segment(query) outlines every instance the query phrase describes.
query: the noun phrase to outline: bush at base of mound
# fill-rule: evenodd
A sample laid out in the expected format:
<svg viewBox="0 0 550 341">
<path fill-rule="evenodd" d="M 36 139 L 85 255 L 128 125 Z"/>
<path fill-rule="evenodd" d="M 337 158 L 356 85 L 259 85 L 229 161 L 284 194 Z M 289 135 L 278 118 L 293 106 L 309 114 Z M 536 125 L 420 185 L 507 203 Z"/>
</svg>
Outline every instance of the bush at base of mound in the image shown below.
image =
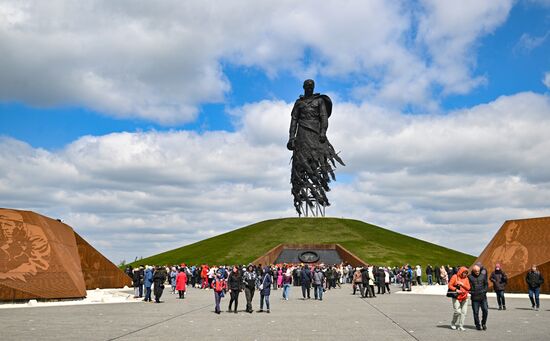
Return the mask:
<svg viewBox="0 0 550 341">
<path fill-rule="evenodd" d="M 300 244 L 313 243 L 317 244 L 330 243 L 338 243 L 368 263 L 381 265 L 396 266 L 408 263 L 412 265 L 420 264 L 424 268 L 427 264 L 438 265 L 444 264 L 457 265 L 471 265 L 476 257 L 401 234 L 357 220 L 330 218 L 284 218 L 264 221 L 179 248 L 145 258 L 130 265 L 148 264 L 167 265 L 184 263 L 191 264 L 246 264 L 261 256 L 280 243 Z"/>
</svg>

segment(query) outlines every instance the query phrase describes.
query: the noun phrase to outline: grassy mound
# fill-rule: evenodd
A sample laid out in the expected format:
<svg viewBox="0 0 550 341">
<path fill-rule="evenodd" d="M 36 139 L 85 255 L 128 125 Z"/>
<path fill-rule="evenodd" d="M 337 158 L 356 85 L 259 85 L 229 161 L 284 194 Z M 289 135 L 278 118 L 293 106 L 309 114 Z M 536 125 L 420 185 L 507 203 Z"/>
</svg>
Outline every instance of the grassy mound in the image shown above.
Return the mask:
<svg viewBox="0 0 550 341">
<path fill-rule="evenodd" d="M 284 218 L 264 221 L 182 247 L 142 259 L 131 265 L 144 264 L 179 264 L 183 262 L 190 264 L 246 264 L 261 256 L 274 247 L 281 243 L 306 243 L 325 244 L 338 243 L 368 263 L 394 266 L 408 263 L 413 264 L 420 264 L 424 267 L 428 264 L 472 265 L 476 257 L 446 248 L 360 221 L 347 219 L 329 218 Z"/>
</svg>

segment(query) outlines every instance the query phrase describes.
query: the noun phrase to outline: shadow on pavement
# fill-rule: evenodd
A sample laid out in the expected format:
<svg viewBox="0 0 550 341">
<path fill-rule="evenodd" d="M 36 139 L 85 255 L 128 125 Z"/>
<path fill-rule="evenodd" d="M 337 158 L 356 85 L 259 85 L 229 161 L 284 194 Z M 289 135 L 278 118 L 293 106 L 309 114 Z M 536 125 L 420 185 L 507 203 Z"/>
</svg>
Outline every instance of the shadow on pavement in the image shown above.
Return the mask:
<svg viewBox="0 0 550 341">
<path fill-rule="evenodd" d="M 534 310 L 531 308 L 521 308 L 520 309 L 519 307 L 514 309 L 518 310 Z"/>
<path fill-rule="evenodd" d="M 446 325 L 438 325 L 435 327 L 440 328 L 452 330 L 450 323 L 449 325 L 445 324 Z M 474 330 L 477 328 L 474 326 L 465 325 L 464 328 L 467 329 Z"/>
</svg>

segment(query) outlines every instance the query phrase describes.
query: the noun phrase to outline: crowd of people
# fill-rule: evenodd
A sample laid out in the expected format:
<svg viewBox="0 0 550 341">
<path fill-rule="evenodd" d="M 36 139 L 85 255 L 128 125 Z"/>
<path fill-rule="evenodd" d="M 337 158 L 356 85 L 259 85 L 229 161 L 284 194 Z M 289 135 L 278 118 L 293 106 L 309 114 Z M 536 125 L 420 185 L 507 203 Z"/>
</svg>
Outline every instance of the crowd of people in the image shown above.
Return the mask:
<svg viewBox="0 0 550 341">
<path fill-rule="evenodd" d="M 356 267 L 346 264 L 328 266 L 321 264 L 283 264 L 266 266 L 250 264 L 246 266 L 210 266 L 205 264 L 189 266 L 182 264 L 178 266 L 140 266 L 134 269 L 127 267 L 126 273 L 132 278 L 135 298 L 142 298 L 146 302 L 152 302 L 159 303 L 165 287 L 169 284 L 171 294 L 178 294 L 179 299 L 184 299 L 188 287 L 214 291 L 215 313 L 220 314 L 222 310 L 221 303 L 226 294 L 230 295 L 227 312 L 238 313 L 240 292 L 244 292 L 246 303 L 246 312 L 253 313 L 253 299 L 257 290 L 259 297 L 259 312 L 271 313 L 270 298 L 272 290 L 282 290 L 281 300 L 290 300 L 290 286 L 301 287 L 301 295 L 304 300 L 311 299 L 311 288 L 315 300 L 322 301 L 325 292 L 332 289 L 341 288 L 343 284 L 351 284 L 353 296 L 359 293 L 362 298 L 373 298 L 377 295 L 391 294 L 391 285 L 410 292 L 413 285 L 422 285 L 422 269 L 420 265 L 412 266 L 408 264 L 398 267 L 382 267 L 371 265 Z M 463 330 L 469 301 L 471 301 L 475 326 L 479 330 L 487 330 L 488 307 L 487 294 L 490 281 L 496 294 L 498 310 L 506 310 L 505 291 L 508 280 L 506 272 L 497 263 L 490 275 L 482 264 L 476 263 L 470 270 L 466 267 L 434 266 L 428 265 L 424 270 L 427 280 L 427 285 L 446 285 L 448 289 L 447 296 L 452 298 L 453 313 L 451 329 Z M 544 278 L 534 264 L 527 274 L 525 280 L 529 288 L 529 296 L 533 310 L 539 310 L 540 306 L 539 294 Z M 481 309 L 481 320 L 479 315 Z"/>
</svg>

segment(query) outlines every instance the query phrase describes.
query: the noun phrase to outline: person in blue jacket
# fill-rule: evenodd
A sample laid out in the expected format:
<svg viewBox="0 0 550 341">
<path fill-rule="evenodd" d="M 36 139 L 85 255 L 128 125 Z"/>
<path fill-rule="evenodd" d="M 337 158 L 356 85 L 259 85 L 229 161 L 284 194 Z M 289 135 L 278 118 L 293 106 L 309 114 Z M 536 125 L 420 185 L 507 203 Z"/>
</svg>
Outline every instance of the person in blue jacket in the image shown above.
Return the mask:
<svg viewBox="0 0 550 341">
<path fill-rule="evenodd" d="M 269 267 L 265 267 L 259 281 L 260 299 L 260 309 L 258 312 L 260 313 L 264 311 L 263 308 L 264 300 L 267 308 L 266 312 L 270 314 L 270 304 L 269 300 L 271 288 L 272 280 L 271 272 Z"/>
<path fill-rule="evenodd" d="M 152 267 L 148 266 L 147 267 L 144 274 L 145 297 L 143 301 L 147 302 L 152 302 L 151 297 L 151 290 L 153 282 L 153 272 Z"/>
</svg>

